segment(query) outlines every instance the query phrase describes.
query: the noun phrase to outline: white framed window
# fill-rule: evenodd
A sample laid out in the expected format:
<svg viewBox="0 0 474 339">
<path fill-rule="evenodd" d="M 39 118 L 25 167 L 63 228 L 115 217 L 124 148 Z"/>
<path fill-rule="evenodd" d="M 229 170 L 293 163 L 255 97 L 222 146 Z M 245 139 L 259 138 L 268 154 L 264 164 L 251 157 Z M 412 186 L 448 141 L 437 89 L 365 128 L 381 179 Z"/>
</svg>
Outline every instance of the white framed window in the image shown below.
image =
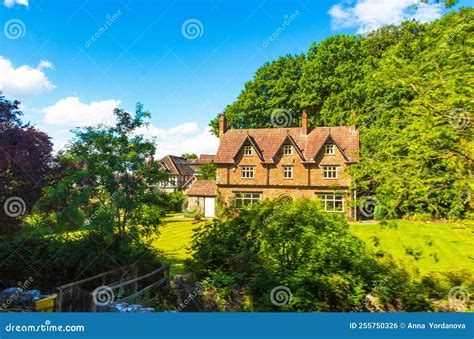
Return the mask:
<svg viewBox="0 0 474 339">
<path fill-rule="evenodd" d="M 252 192 L 235 192 L 234 197 L 234 203 L 235 207 L 241 207 L 253 204 L 261 200 L 261 195 L 260 193 Z"/>
<path fill-rule="evenodd" d="M 332 143 L 329 143 L 325 144 L 325 155 L 335 155 L 335 145 Z"/>
<path fill-rule="evenodd" d="M 283 155 L 291 155 L 292 153 L 292 146 L 290 145 L 284 145 L 283 148 Z"/>
<path fill-rule="evenodd" d="M 242 166 L 242 178 L 254 178 L 254 167 L 252 166 Z"/>
<path fill-rule="evenodd" d="M 253 154 L 252 151 L 252 146 L 244 146 L 244 155 L 247 156 L 251 156 Z"/>
<path fill-rule="evenodd" d="M 286 179 L 293 179 L 293 166 L 283 166 L 283 178 Z"/>
<path fill-rule="evenodd" d="M 344 195 L 342 194 L 320 193 L 316 193 L 317 197 L 323 202 L 324 210 L 328 212 L 344 213 Z"/>
<path fill-rule="evenodd" d="M 323 166 L 323 179 L 337 179 L 338 177 L 338 166 Z"/>
</svg>

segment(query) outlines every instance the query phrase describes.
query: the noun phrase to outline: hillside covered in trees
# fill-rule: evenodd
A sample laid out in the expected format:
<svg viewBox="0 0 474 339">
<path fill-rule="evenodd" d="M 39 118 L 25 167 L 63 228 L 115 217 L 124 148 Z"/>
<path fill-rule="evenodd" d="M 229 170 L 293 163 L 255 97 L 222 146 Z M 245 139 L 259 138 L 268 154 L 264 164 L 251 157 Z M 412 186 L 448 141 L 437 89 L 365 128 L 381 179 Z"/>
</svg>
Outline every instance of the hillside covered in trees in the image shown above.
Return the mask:
<svg viewBox="0 0 474 339">
<path fill-rule="evenodd" d="M 248 82 L 236 101 L 226 107 L 225 114 L 231 128 L 256 128 L 271 127 L 276 115 L 285 112 L 291 117 L 285 126 L 298 126 L 301 108 L 310 107 L 310 126 L 357 125 L 361 133 L 361 162 L 352 167 L 356 187 L 363 196 L 374 196 L 377 217 L 472 218 L 471 196 L 472 184 L 471 176 L 473 143 L 472 139 L 473 75 L 473 51 L 474 9 L 464 8 L 457 12 L 453 12 L 432 23 L 405 22 L 399 26 L 386 26 L 365 36 L 336 35 L 311 45 L 305 55 L 289 55 L 267 63 L 257 70 L 253 80 Z M 214 133 L 218 135 L 218 116 L 211 123 Z"/>
</svg>

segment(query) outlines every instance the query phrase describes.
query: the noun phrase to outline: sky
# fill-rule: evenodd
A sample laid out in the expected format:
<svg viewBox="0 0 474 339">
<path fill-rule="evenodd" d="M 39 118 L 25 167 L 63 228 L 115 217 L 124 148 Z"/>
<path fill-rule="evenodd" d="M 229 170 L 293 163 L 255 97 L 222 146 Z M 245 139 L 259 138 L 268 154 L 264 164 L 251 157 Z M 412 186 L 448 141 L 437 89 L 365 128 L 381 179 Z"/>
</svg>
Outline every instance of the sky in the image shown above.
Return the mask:
<svg viewBox="0 0 474 339">
<path fill-rule="evenodd" d="M 447 10 L 440 4 L 432 3 L 413 6 L 418 0 L 232 0 L 158 0 L 0 0 L 0 56 L 0 89 L 7 99 L 20 99 L 24 113 L 23 122 L 30 122 L 51 136 L 56 151 L 64 147 L 71 136 L 71 128 L 100 124 L 114 124 L 113 109 L 119 107 L 133 112 L 138 101 L 152 114 L 149 126 L 141 131 L 145 136 L 157 139 L 157 156 L 186 153 L 209 154 L 215 153 L 219 141 L 209 131 L 208 123 L 235 99 L 260 66 L 283 55 L 305 53 L 312 42 L 318 42 L 334 34 L 364 34 L 387 24 L 396 24 L 408 19 L 429 22 L 442 16 Z M 461 0 L 459 5 L 474 5 L 472 0 Z"/>
</svg>

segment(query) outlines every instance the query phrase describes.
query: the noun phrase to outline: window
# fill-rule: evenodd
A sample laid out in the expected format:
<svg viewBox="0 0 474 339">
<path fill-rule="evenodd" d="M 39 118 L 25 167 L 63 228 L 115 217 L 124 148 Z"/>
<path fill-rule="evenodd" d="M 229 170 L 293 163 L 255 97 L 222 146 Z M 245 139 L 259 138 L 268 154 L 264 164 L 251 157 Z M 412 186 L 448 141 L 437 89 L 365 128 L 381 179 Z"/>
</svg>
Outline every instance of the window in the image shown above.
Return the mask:
<svg viewBox="0 0 474 339">
<path fill-rule="evenodd" d="M 235 207 L 240 207 L 250 205 L 255 203 L 259 201 L 260 199 L 260 193 L 250 192 L 236 192 L 235 195 Z"/>
<path fill-rule="evenodd" d="M 254 178 L 254 167 L 252 166 L 242 166 L 242 178 Z"/>
<path fill-rule="evenodd" d="M 284 145 L 283 148 L 283 154 L 286 155 L 291 155 L 292 153 L 292 146 L 290 145 Z"/>
<path fill-rule="evenodd" d="M 247 156 L 251 156 L 252 154 L 252 146 L 244 146 L 244 155 Z"/>
<path fill-rule="evenodd" d="M 323 202 L 324 210 L 328 212 L 340 212 L 338 213 L 344 212 L 344 196 L 341 194 L 335 194 L 317 193 L 318 198 Z"/>
<path fill-rule="evenodd" d="M 283 175 L 284 179 L 293 179 L 293 166 L 283 166 Z"/>
<path fill-rule="evenodd" d="M 335 153 L 335 145 L 331 143 L 327 143 L 329 144 L 325 144 L 325 154 L 328 155 L 334 155 Z"/>
<path fill-rule="evenodd" d="M 326 179 L 337 179 L 338 177 L 338 166 L 323 166 L 323 178 Z"/>
</svg>

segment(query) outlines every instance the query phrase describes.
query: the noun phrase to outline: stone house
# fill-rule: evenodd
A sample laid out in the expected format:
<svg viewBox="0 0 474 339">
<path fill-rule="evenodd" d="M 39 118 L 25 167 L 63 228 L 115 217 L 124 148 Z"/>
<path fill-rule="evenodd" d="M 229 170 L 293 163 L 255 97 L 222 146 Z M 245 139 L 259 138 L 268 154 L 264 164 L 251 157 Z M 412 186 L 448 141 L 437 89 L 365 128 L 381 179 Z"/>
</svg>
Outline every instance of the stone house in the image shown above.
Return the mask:
<svg viewBox="0 0 474 339">
<path fill-rule="evenodd" d="M 342 213 L 353 220 L 356 216 L 356 207 L 350 207 L 349 202 L 357 197 L 355 190 L 351 190 L 352 179 L 347 171 L 347 167 L 359 160 L 359 132 L 355 126 L 318 127 L 308 127 L 308 113 L 305 109 L 302 114 L 302 126 L 287 128 L 237 129 L 228 129 L 225 116 L 221 116 L 219 124 L 219 134 L 220 144 L 214 161 L 217 166 L 217 188 L 224 206 L 234 205 L 241 206 L 251 204 L 262 199 L 273 198 L 320 198 L 327 212 Z"/>
</svg>

